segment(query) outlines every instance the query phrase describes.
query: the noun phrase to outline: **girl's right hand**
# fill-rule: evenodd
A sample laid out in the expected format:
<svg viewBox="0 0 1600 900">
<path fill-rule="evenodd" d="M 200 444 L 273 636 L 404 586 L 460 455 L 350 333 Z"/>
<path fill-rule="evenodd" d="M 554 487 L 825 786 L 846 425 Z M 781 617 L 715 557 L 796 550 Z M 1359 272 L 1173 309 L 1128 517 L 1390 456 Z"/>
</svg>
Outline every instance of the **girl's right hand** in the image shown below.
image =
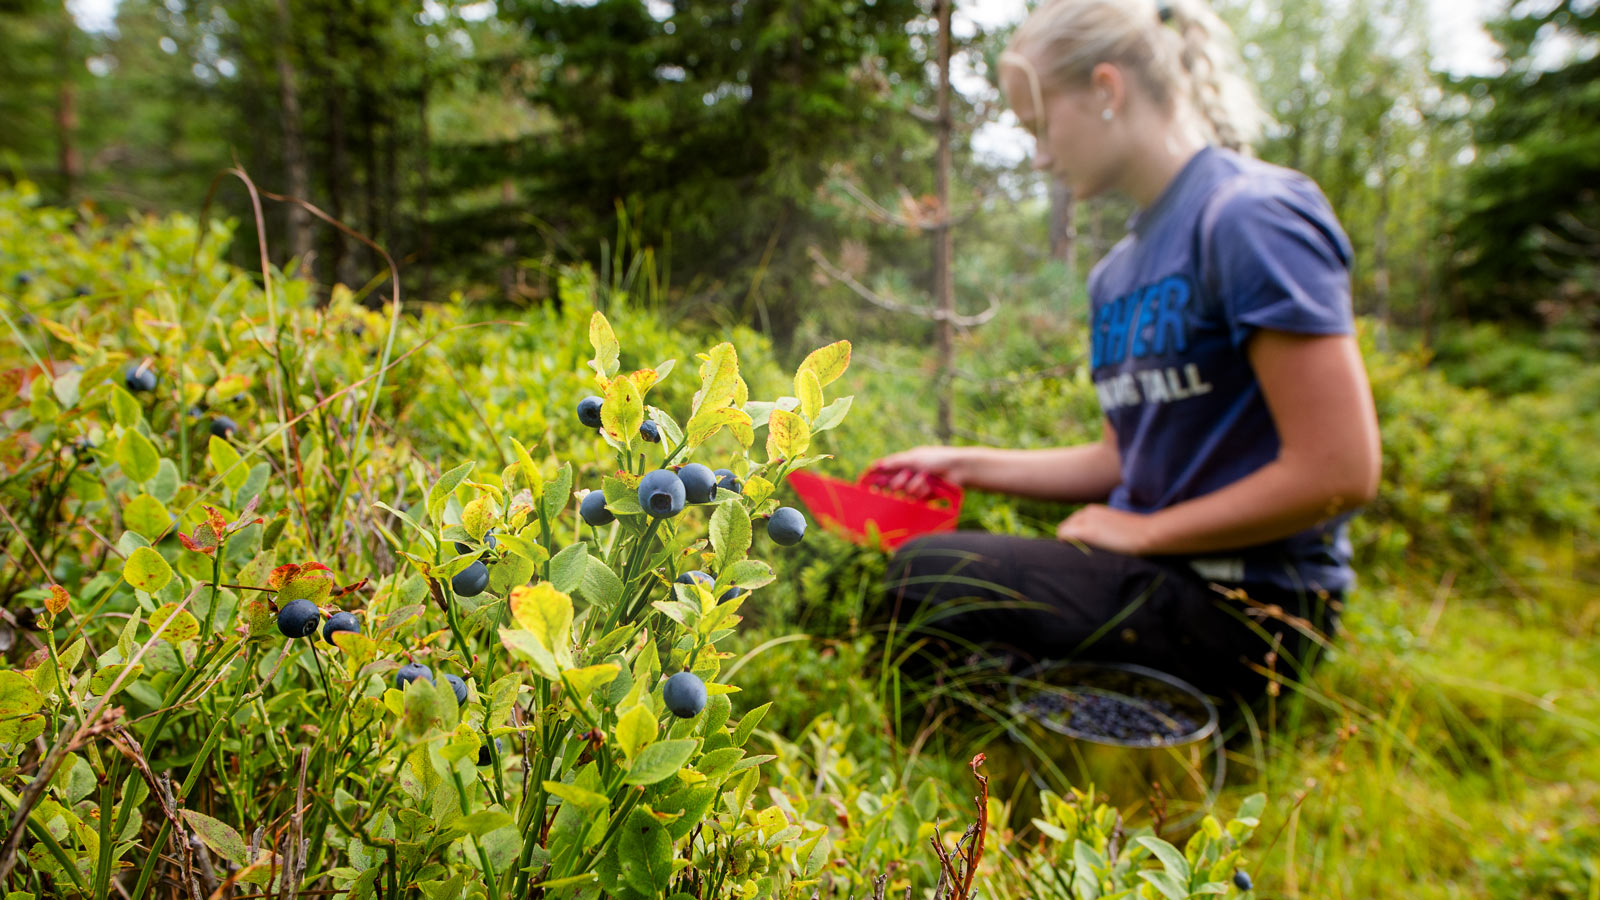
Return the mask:
<svg viewBox="0 0 1600 900">
<path fill-rule="evenodd" d="M 876 473 L 887 478 L 880 483 L 889 490 L 902 492 L 916 499 L 926 499 L 933 494 L 930 475 L 963 487 L 968 479 L 967 465 L 974 447 L 921 446 L 881 458 L 870 465 L 867 474 Z"/>
</svg>

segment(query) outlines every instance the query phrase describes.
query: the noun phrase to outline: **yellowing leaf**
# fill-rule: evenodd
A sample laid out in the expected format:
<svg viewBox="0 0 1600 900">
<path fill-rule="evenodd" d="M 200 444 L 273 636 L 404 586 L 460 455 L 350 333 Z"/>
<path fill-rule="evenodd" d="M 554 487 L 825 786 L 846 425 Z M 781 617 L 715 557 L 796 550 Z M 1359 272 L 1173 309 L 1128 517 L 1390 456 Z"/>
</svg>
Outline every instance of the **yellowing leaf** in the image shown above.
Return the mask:
<svg viewBox="0 0 1600 900">
<path fill-rule="evenodd" d="M 124 565 L 124 578 L 134 587 L 147 593 L 154 593 L 166 585 L 173 576 L 172 568 L 157 551 L 148 547 L 141 547 L 134 550 L 128 557 Z"/>
<path fill-rule="evenodd" d="M 820 383 L 815 372 L 809 369 L 802 368 L 795 377 L 795 388 L 801 413 L 808 422 L 814 422 L 822 408 L 823 397 Z"/>
<path fill-rule="evenodd" d="M 634 706 L 621 716 L 614 730 L 617 745 L 630 762 L 641 749 L 653 742 L 657 736 L 659 727 L 655 717 L 645 705 L 641 704 Z"/>
<path fill-rule="evenodd" d="M 50 595 L 45 601 L 46 607 L 52 615 L 58 615 L 67 607 L 70 601 L 70 596 L 66 589 L 58 584 L 51 584 L 50 589 Z"/>
<path fill-rule="evenodd" d="M 532 587 L 522 586 L 513 589 L 509 602 L 514 620 L 549 654 L 557 669 L 572 668 L 570 628 L 573 616 L 573 603 L 568 595 L 557 590 L 549 582 L 542 582 Z M 557 673 L 553 671 L 546 676 L 554 679 Z"/>
<path fill-rule="evenodd" d="M 811 431 L 804 419 L 794 413 L 775 408 L 769 417 L 768 426 L 768 436 L 766 447 L 769 459 L 774 460 L 781 458 L 792 460 L 802 455 L 809 446 Z"/>
<path fill-rule="evenodd" d="M 602 424 L 608 434 L 628 448 L 640 437 L 638 433 L 644 419 L 644 407 L 642 397 L 636 383 L 629 378 L 613 379 L 607 389 L 601 410 Z"/>
<path fill-rule="evenodd" d="M 159 632 L 161 638 L 174 646 L 193 639 L 199 634 L 199 624 L 195 617 L 186 610 L 178 608 L 178 604 L 165 604 L 150 614 L 147 623 L 153 634 Z"/>
<path fill-rule="evenodd" d="M 724 342 L 713 347 L 702 367 L 702 389 L 697 393 L 692 409 L 697 414 L 704 410 L 728 406 L 733 402 L 739 377 L 737 355 L 732 343 Z"/>
<path fill-rule="evenodd" d="M 469 502 L 462 512 L 462 525 L 475 540 L 482 540 L 484 535 L 494 524 L 496 517 L 496 512 L 493 500 L 486 496 L 481 496 Z"/>
<path fill-rule="evenodd" d="M 565 670 L 562 675 L 573 694 L 580 700 L 588 696 L 597 684 L 610 682 L 621 670 L 616 664 L 606 663 L 588 666 L 583 668 Z"/>
<path fill-rule="evenodd" d="M 690 447 L 695 447 L 707 440 L 724 426 L 737 427 L 741 426 L 749 427 L 751 423 L 749 415 L 737 408 L 724 406 L 704 409 L 692 417 L 686 428 L 685 439 Z"/>
<path fill-rule="evenodd" d="M 595 311 L 591 317 L 589 332 L 590 341 L 595 350 L 595 356 L 590 364 L 598 376 L 606 378 L 618 372 L 620 347 L 613 330 L 606 318 L 601 312 Z"/>
<path fill-rule="evenodd" d="M 839 341 L 813 351 L 804 359 L 799 368 L 800 371 L 810 370 L 815 373 L 821 386 L 825 386 L 840 377 L 849 365 L 851 353 L 851 345 L 849 341 Z"/>
</svg>

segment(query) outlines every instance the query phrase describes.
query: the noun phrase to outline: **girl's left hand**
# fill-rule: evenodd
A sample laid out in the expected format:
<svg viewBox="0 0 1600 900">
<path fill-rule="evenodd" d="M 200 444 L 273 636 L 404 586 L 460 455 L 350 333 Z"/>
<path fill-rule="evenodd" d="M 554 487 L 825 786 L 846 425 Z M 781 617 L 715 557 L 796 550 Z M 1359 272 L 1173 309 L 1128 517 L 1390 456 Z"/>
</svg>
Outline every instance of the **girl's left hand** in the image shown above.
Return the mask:
<svg viewBox="0 0 1600 900">
<path fill-rule="evenodd" d="M 1102 504 L 1091 504 L 1080 509 L 1058 525 L 1057 538 L 1063 541 L 1077 542 L 1105 550 L 1128 555 L 1144 555 L 1150 544 L 1150 516 L 1112 508 Z"/>
</svg>

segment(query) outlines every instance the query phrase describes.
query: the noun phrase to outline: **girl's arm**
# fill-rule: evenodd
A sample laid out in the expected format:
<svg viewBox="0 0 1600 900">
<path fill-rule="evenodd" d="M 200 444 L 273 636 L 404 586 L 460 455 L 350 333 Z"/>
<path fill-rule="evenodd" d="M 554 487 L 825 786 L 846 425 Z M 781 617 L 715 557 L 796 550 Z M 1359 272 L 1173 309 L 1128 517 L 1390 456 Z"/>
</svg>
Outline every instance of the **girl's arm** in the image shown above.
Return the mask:
<svg viewBox="0 0 1600 900">
<path fill-rule="evenodd" d="M 1120 552 L 1146 554 L 1203 554 L 1259 544 L 1289 536 L 1370 501 L 1377 492 L 1381 466 L 1380 439 L 1373 400 L 1356 339 L 1346 335 L 1310 336 L 1262 329 L 1252 337 L 1246 349 L 1280 438 L 1281 452 L 1273 462 L 1222 489 L 1143 516 L 1100 506 L 1086 507 L 1062 523 L 1057 536 Z"/>
<path fill-rule="evenodd" d="M 1076 503 L 1104 501 L 1121 481 L 1121 465 L 1116 433 L 1106 420 L 1102 440 L 1068 447 L 1041 449 L 1007 449 L 984 447 L 919 447 L 878 460 L 872 468 L 894 471 L 887 486 L 919 496 L 928 492 L 924 473 L 937 475 L 964 487 L 1025 497 Z"/>
</svg>

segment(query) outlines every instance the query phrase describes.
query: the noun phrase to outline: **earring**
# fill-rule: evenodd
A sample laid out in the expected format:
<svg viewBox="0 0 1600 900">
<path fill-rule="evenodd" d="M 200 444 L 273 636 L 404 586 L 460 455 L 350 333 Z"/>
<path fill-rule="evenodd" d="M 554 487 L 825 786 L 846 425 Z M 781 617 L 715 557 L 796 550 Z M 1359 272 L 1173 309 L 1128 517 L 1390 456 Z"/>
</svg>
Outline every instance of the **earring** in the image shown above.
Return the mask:
<svg viewBox="0 0 1600 900">
<path fill-rule="evenodd" d="M 1113 111 L 1109 108 L 1105 108 L 1102 113 L 1102 119 L 1106 121 L 1112 120 L 1114 116 Z"/>
</svg>

